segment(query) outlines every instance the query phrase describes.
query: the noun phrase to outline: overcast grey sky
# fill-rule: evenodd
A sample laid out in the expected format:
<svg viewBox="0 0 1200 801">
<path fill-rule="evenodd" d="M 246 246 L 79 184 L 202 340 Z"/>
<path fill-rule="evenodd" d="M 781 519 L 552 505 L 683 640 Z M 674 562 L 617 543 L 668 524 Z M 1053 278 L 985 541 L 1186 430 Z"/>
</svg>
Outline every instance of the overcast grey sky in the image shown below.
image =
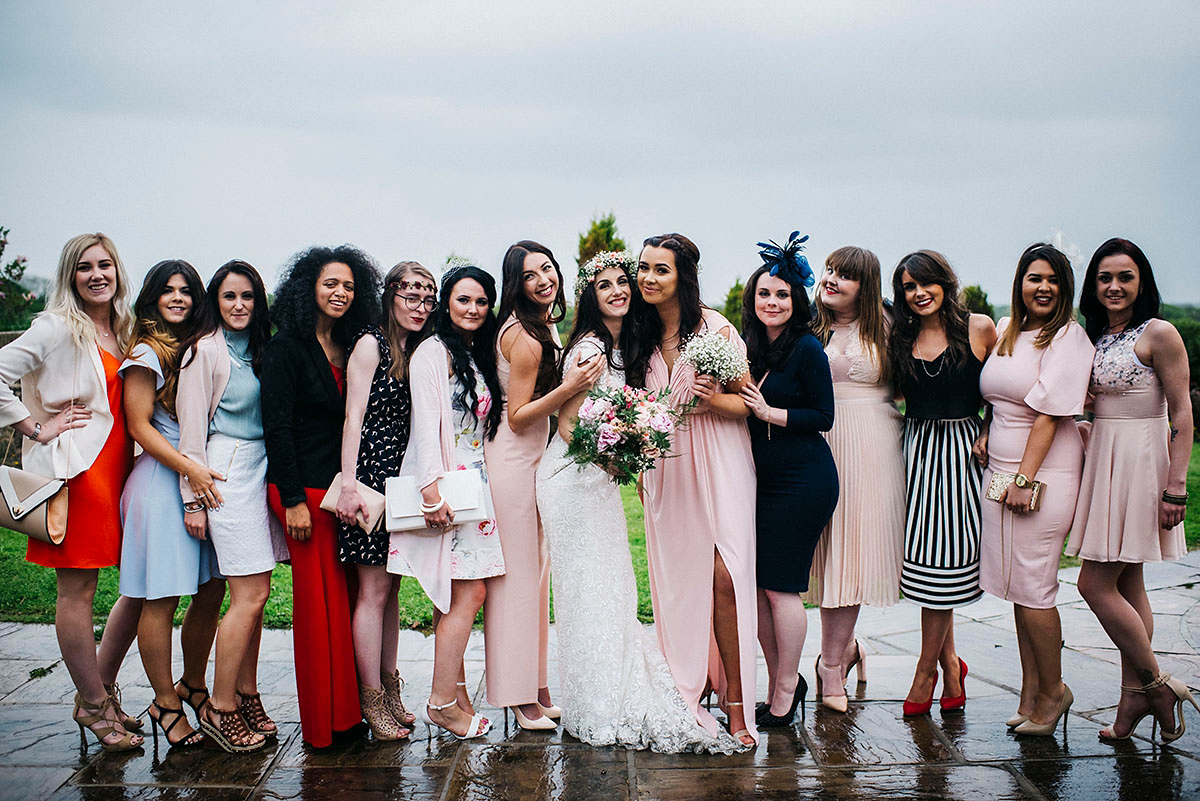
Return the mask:
<svg viewBox="0 0 1200 801">
<path fill-rule="evenodd" d="M 434 267 L 455 251 L 495 273 L 507 244 L 526 237 L 547 243 L 573 279 L 577 238 L 593 214 L 613 211 L 629 244 L 671 229 L 690 235 L 702 250 L 704 296 L 715 300 L 758 264 L 754 242 L 805 230 L 814 266 L 844 243 L 870 247 L 882 259 L 886 281 L 899 257 L 919 247 L 944 251 L 966 283 L 981 283 L 995 303 L 1006 303 L 1014 264 L 1023 247 L 1060 229 L 1086 256 L 1108 236 L 1123 235 L 1144 246 L 1169 302 L 1200 302 L 1196 238 L 1200 208 L 1200 2 L 745 2 L 723 5 L 610 1 L 577 8 L 564 2 L 69 3 L 0 1 L 0 225 L 12 228 L 8 256 L 27 255 L 33 273 L 50 276 L 66 238 L 96 229 L 111 234 L 135 280 L 162 257 L 188 258 L 205 277 L 229 257 L 245 258 L 259 267 L 270 285 L 290 255 L 309 244 L 353 242 L 386 266 L 412 257 Z"/>
</svg>

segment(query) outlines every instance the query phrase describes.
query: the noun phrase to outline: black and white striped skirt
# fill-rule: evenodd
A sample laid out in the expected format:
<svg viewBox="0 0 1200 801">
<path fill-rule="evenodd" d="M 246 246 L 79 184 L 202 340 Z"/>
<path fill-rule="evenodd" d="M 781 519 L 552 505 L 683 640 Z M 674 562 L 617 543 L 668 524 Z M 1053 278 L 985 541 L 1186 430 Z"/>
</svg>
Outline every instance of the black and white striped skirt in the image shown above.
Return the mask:
<svg viewBox="0 0 1200 801">
<path fill-rule="evenodd" d="M 933 608 L 953 608 L 974 602 L 982 595 L 979 583 L 980 551 L 980 497 L 982 470 L 972 456 L 971 448 L 982 427 L 978 417 L 950 420 L 905 419 L 904 452 L 906 464 L 906 517 L 904 555 L 901 576 L 901 590 L 907 599 L 921 606 Z"/>
</svg>

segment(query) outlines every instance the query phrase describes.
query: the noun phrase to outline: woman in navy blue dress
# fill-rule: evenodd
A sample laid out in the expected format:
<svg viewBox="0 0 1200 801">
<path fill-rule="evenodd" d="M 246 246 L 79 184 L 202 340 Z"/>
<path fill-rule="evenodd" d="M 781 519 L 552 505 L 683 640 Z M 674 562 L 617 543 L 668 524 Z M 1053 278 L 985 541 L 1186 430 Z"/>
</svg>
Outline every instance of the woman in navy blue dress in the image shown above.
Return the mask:
<svg viewBox="0 0 1200 801">
<path fill-rule="evenodd" d="M 757 534 L 758 636 L 765 655 L 769 677 L 769 698 L 756 709 L 756 724 L 761 727 L 789 726 L 808 688 L 797 670 L 807 631 L 806 610 L 799 594 L 808 590 L 809 573 L 818 538 L 832 515 L 838 496 L 838 478 L 831 451 L 821 433 L 832 428 L 834 413 L 832 378 L 823 346 L 810 330 L 811 312 L 805 287 L 813 285 L 813 273 L 801 251 L 803 239 L 795 232 L 785 247 L 760 243 L 764 264 L 749 278 L 743 299 L 743 328 L 753 381 L 740 393 L 753 414 L 748 420 L 757 475 L 756 525 Z"/>
</svg>

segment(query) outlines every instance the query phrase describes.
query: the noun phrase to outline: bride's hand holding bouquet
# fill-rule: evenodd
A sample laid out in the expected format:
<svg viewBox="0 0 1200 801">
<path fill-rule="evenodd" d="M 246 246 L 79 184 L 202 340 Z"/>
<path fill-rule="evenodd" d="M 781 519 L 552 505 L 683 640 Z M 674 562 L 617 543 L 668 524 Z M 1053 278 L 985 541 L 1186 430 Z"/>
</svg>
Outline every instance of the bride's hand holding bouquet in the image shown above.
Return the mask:
<svg viewBox="0 0 1200 801">
<path fill-rule="evenodd" d="M 620 485 L 633 484 L 642 471 L 653 469 L 658 459 L 667 455 L 680 413 L 670 407 L 666 400 L 669 389 L 660 393 L 624 386 L 620 388 L 597 387 L 590 392 L 581 405 L 567 450 L 568 457 L 577 464 L 595 464 L 608 473 Z"/>
</svg>

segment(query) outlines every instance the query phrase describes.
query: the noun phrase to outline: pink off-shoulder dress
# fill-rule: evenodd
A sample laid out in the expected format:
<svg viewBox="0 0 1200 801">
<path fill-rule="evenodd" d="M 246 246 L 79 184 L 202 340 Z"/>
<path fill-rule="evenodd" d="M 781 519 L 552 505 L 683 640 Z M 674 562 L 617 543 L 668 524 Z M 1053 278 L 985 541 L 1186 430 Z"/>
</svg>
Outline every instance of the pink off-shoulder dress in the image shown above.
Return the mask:
<svg viewBox="0 0 1200 801">
<path fill-rule="evenodd" d="M 1094 349 L 1082 327 L 1070 321 L 1043 350 L 1034 346 L 1037 331 L 1020 332 L 1011 356 L 992 355 L 984 365 L 980 379 L 981 395 L 994 408 L 988 443 L 989 462 L 981 484 L 986 491 L 994 472 L 1017 473 L 1035 419 L 1040 413 L 1061 418 L 1051 446 L 1034 478 L 1046 485 L 1039 511 L 1016 515 L 1000 502 L 982 499 L 981 588 L 988 593 L 1029 608 L 1049 608 L 1055 605 L 1059 561 L 1074 514 L 1083 466 L 1084 444 L 1073 416 L 1082 413 L 1086 397 Z M 997 327 L 1001 339 L 1009 321 L 1006 317 Z"/>
</svg>

